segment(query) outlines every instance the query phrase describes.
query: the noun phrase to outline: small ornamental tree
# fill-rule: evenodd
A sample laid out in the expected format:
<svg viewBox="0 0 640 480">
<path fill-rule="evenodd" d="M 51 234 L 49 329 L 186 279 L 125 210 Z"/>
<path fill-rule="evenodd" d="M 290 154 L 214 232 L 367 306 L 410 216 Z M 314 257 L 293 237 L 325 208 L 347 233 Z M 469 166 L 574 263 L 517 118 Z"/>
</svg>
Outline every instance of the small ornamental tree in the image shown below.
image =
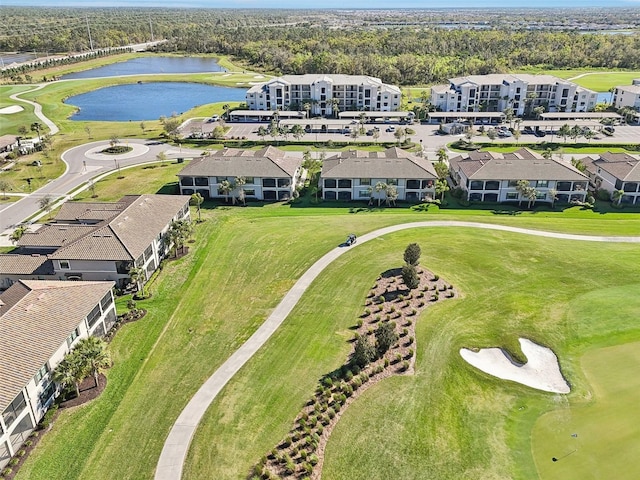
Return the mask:
<svg viewBox="0 0 640 480">
<path fill-rule="evenodd" d="M 404 260 L 408 265 L 417 266 L 419 263 L 420 256 L 421 254 L 421 250 L 420 246 L 416 243 L 410 243 L 406 248 L 404 254 Z"/>
<path fill-rule="evenodd" d="M 416 289 L 419 285 L 420 281 L 415 266 L 407 264 L 402 267 L 402 276 L 404 283 L 410 291 L 411 290 Z"/>
<path fill-rule="evenodd" d="M 376 342 L 376 349 L 380 357 L 389 350 L 398 339 L 398 336 L 395 331 L 395 322 L 384 322 L 379 325 L 375 332 Z"/>
<path fill-rule="evenodd" d="M 376 347 L 370 342 L 366 336 L 361 336 L 356 340 L 354 351 L 351 358 L 351 362 L 361 368 L 363 368 L 376 358 Z"/>
</svg>

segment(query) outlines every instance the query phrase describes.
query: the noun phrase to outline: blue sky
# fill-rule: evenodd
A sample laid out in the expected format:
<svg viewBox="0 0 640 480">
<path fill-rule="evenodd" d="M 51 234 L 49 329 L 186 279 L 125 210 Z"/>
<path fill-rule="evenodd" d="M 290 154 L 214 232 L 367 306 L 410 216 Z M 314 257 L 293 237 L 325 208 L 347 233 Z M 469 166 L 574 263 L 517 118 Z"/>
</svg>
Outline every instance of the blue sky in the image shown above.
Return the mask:
<svg viewBox="0 0 640 480">
<path fill-rule="evenodd" d="M 317 8 L 319 4 L 316 0 L 189 0 L 180 1 L 144 0 L 0 0 L 0 5 L 39 6 L 103 7 L 108 6 L 138 7 L 197 8 L 268 8 Z M 383 8 L 450 8 L 453 2 L 449 0 L 434 0 L 430 1 L 420 0 L 352 0 L 348 2 L 341 0 L 325 0 L 320 2 L 321 8 L 339 8 L 360 9 Z M 581 7 L 596 6 L 611 7 L 615 6 L 624 7 L 640 7 L 640 0 L 538 0 L 535 4 L 535 8 L 552 7 Z M 528 0 L 458 0 L 454 3 L 456 8 L 503 7 L 532 7 L 532 2 Z"/>
</svg>

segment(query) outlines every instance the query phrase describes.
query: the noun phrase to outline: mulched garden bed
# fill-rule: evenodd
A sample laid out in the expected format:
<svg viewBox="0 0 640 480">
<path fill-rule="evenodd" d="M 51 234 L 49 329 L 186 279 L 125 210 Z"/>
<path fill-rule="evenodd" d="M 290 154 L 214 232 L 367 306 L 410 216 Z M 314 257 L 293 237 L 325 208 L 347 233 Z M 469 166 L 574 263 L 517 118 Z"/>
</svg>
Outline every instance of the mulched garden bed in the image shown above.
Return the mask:
<svg viewBox="0 0 640 480">
<path fill-rule="evenodd" d="M 389 270 L 380 275 L 367 296 L 364 312 L 357 321 L 353 342 L 359 337 L 369 337 L 373 343 L 377 327 L 386 322 L 394 324 L 398 340 L 383 356 L 362 369 L 348 363 L 335 372 L 324 377 L 316 389 L 316 393 L 306 404 L 296 419 L 288 435 L 252 469 L 249 479 L 319 479 L 321 475 L 325 448 L 333 429 L 348 406 L 372 385 L 392 375 L 412 374 L 414 370 L 415 354 L 415 324 L 420 313 L 430 305 L 446 299 L 458 297 L 458 293 L 450 284 L 431 272 L 418 267 L 419 287 L 410 292 L 403 283 L 400 269 Z"/>
<path fill-rule="evenodd" d="M 73 389 L 71 393 L 74 397 L 59 403 L 59 408 L 61 409 L 75 407 L 83 404 L 98 397 L 104 390 L 107 384 L 107 377 L 101 373 L 98 376 L 98 385 L 96 386 L 93 376 L 90 376 L 84 379 L 79 386 L 80 395 L 76 397 L 75 394 L 75 389 Z"/>
</svg>

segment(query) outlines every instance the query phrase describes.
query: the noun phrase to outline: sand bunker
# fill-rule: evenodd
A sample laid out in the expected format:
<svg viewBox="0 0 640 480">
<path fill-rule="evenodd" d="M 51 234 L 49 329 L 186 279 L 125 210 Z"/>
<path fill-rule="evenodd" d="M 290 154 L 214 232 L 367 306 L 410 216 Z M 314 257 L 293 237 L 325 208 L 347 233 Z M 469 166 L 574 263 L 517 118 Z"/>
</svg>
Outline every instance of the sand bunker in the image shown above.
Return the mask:
<svg viewBox="0 0 640 480">
<path fill-rule="evenodd" d="M 486 373 L 505 380 L 510 380 L 537 389 L 549 392 L 565 394 L 570 393 L 570 388 L 561 373 L 557 357 L 551 349 L 536 344 L 528 339 L 519 338 L 521 349 L 528 361 L 523 366 L 515 362 L 501 348 L 494 348 L 482 349 L 477 352 L 464 348 L 460 350 L 460 355 L 470 364 Z"/>
<path fill-rule="evenodd" d="M 6 107 L 0 109 L 0 114 L 11 114 L 20 112 L 24 110 L 25 109 L 21 106 L 17 105 L 14 105 Z"/>
</svg>

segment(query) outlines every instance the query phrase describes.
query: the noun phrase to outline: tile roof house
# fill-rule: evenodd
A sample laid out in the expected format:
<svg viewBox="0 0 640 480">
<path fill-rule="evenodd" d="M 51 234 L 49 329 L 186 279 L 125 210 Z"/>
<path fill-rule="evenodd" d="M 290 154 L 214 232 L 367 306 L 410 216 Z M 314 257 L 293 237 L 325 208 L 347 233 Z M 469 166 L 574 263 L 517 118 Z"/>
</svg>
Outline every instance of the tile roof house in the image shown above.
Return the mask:
<svg viewBox="0 0 640 480">
<path fill-rule="evenodd" d="M 115 324 L 116 314 L 112 292 L 113 282 L 84 282 L 20 280 L 0 295 L 0 470 L 4 467 L 24 442 L 50 406 L 58 392 L 56 384 L 52 382 L 50 374 L 80 338 L 103 335 Z"/>
<path fill-rule="evenodd" d="M 376 191 L 376 184 L 395 185 L 398 195 L 397 200 L 415 202 L 435 197 L 435 183 L 437 175 L 431 162 L 396 147 L 392 147 L 382 152 L 372 152 L 352 150 L 339 153 L 324 160 L 320 177 L 320 184 L 322 188 L 322 198 L 328 200 L 366 200 L 370 202 L 375 199 L 386 199 L 386 194 L 384 190 Z"/>
<path fill-rule="evenodd" d="M 245 197 L 249 199 L 262 200 L 284 200 L 292 198 L 295 189 L 300 180 L 302 169 L 302 158 L 289 156 L 285 152 L 270 146 L 259 150 L 245 150 L 229 148 L 217 151 L 211 155 L 201 157 L 191 161 L 185 168 L 178 173 L 180 190 L 183 195 L 190 195 L 196 192 L 200 193 L 204 198 L 226 198 L 230 196 L 236 199 L 240 193 L 238 187 L 229 193 L 221 189 L 221 183 L 226 180 L 233 185 L 237 177 L 244 177 L 246 183 L 243 187 Z"/>
<path fill-rule="evenodd" d="M 612 194 L 617 190 L 621 190 L 625 193 L 619 200 L 620 204 L 635 205 L 640 205 L 640 157 L 622 153 L 614 153 L 609 152 L 600 154 L 599 158 L 591 162 L 587 162 L 587 168 L 591 176 L 595 187 L 604 189 Z"/>
<path fill-rule="evenodd" d="M 4 254 L 0 256 L 0 290 L 4 290 L 8 288 L 15 282 L 21 279 L 31 279 L 35 280 L 56 279 L 53 263 L 46 255 L 34 254 L 30 255 L 20 254 Z"/>
<path fill-rule="evenodd" d="M 545 158 L 527 149 L 523 148 L 515 152 L 502 154 L 493 152 L 473 152 L 450 159 L 450 174 L 455 183 L 464 190 L 469 201 L 501 202 L 526 200 L 516 188 L 518 180 L 526 180 L 537 190 L 537 201 L 552 202 L 552 193 L 556 191 L 556 200 L 561 203 L 585 200 L 588 184 L 588 177 L 569 163 L 559 160 Z"/>
<path fill-rule="evenodd" d="M 25 233 L 18 242 L 18 253 L 45 253 L 52 262 L 55 276 L 60 279 L 79 280 L 114 280 L 121 287 L 129 283 L 129 271 L 134 265 L 144 270 L 148 278 L 157 268 L 170 249 L 166 234 L 173 220 L 189 219 L 189 199 L 183 196 L 159 195 L 129 195 L 115 203 L 66 203 L 52 222 L 31 233 Z M 8 281 L 4 272 L 0 270 L 0 285 Z"/>
</svg>

